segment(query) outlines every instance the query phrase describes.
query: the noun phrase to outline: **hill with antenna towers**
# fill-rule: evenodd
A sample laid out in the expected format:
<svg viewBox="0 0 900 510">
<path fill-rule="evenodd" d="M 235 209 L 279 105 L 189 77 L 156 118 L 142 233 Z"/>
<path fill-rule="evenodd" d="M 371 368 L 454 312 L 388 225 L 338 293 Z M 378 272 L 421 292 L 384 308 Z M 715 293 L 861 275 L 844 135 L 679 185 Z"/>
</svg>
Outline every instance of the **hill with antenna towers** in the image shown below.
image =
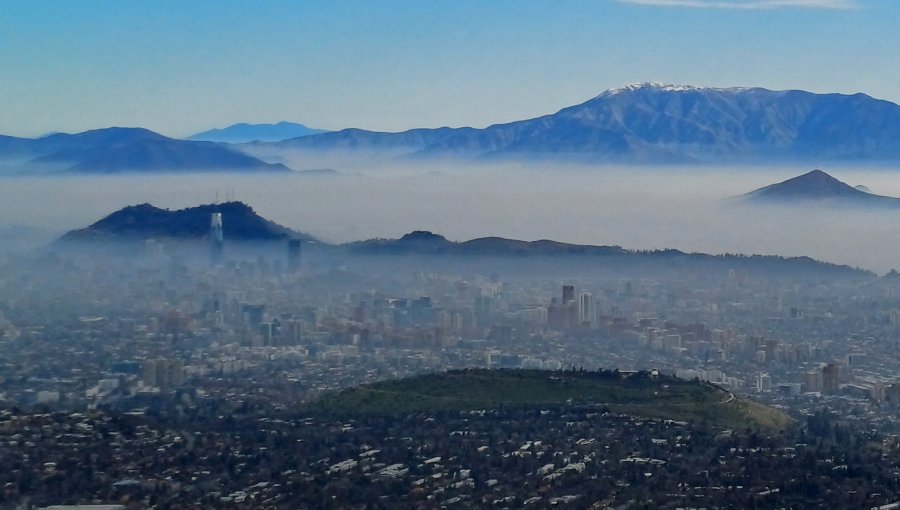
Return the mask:
<svg viewBox="0 0 900 510">
<path fill-rule="evenodd" d="M 201 239 L 208 238 L 210 234 L 210 221 L 213 213 L 221 213 L 224 238 L 229 241 L 269 241 L 289 239 L 314 240 L 311 236 L 285 227 L 259 216 L 250 206 L 238 201 L 228 201 L 223 203 L 202 205 L 178 210 L 161 209 L 148 203 L 124 207 L 87 227 L 69 232 L 62 237 L 62 241 L 108 241 L 141 240 L 150 238 L 163 239 Z"/>
</svg>

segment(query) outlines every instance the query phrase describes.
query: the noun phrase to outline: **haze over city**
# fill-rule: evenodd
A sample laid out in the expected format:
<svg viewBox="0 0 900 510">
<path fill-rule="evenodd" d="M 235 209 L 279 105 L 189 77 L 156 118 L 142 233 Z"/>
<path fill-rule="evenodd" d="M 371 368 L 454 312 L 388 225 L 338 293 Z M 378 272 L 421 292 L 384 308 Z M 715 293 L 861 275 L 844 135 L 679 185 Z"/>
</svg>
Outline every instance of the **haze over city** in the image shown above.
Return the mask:
<svg viewBox="0 0 900 510">
<path fill-rule="evenodd" d="M 619 86 L 648 80 L 706 86 L 750 86 L 818 92 L 865 93 L 880 99 L 897 101 L 900 38 L 892 28 L 898 7 L 891 2 L 824 1 L 631 1 L 573 2 L 562 8 L 550 2 L 410 2 L 265 5 L 243 2 L 134 6 L 106 1 L 78 7 L 65 2 L 9 5 L 0 25 L 11 50 L 0 56 L 7 73 L 0 85 L 0 134 L 30 136 L 120 126 L 139 126 L 177 137 L 239 122 L 298 121 L 320 129 L 362 128 L 385 131 L 449 125 L 480 127 L 548 114 Z M 882 164 L 822 161 L 818 158 L 766 166 L 662 167 L 653 171 L 607 164 L 572 171 L 549 161 L 474 167 L 465 161 L 417 162 L 333 153 L 324 154 L 272 152 L 294 170 L 327 168 L 352 175 L 338 180 L 224 177 L 145 179 L 7 180 L 2 189 L 3 226 L 36 226 L 58 234 L 130 203 L 148 201 L 177 208 L 211 200 L 230 189 L 284 223 L 338 242 L 399 234 L 414 228 L 432 229 L 458 240 L 485 235 L 622 245 L 637 249 L 674 247 L 689 251 L 803 254 L 883 271 L 894 267 L 892 226 L 865 215 L 795 214 L 788 223 L 761 215 L 755 225 L 749 216 L 722 214 L 717 201 L 819 167 L 889 195 L 900 193 Z M 856 239 L 855 243 L 833 243 L 809 234 L 833 227 L 836 239 Z"/>
<path fill-rule="evenodd" d="M 224 199 L 228 193 L 250 204 L 265 217 L 331 242 L 347 242 L 379 237 L 397 237 L 414 230 L 430 230 L 460 241 L 494 235 L 526 240 L 548 239 L 585 244 L 618 245 L 633 249 L 679 249 L 687 252 L 804 255 L 884 273 L 900 265 L 895 255 L 900 249 L 900 226 L 886 219 L 897 216 L 897 212 L 818 208 L 759 209 L 750 212 L 727 203 L 727 199 L 805 171 L 800 168 L 766 169 L 616 168 L 588 169 L 569 166 L 492 166 L 460 171 L 457 167 L 439 166 L 422 175 L 380 173 L 342 176 L 158 176 L 80 177 L 7 180 L 0 191 L 0 214 L 4 226 L 28 225 L 39 229 L 23 241 L 29 249 L 69 230 L 84 226 L 125 205 L 148 202 L 161 207 L 177 209 Z M 900 184 L 887 169 L 865 170 L 852 168 L 830 172 L 853 185 L 863 184 L 879 194 L 900 196 Z"/>
<path fill-rule="evenodd" d="M 900 508 L 900 92 L 900 3 L 876 0 L 473 0 L 288 2 L 212 1 L 135 3 L 42 1 L 6 3 L 0 17 L 0 456 L 0 510 L 565 508 L 578 509 L 803 508 Z"/>
</svg>

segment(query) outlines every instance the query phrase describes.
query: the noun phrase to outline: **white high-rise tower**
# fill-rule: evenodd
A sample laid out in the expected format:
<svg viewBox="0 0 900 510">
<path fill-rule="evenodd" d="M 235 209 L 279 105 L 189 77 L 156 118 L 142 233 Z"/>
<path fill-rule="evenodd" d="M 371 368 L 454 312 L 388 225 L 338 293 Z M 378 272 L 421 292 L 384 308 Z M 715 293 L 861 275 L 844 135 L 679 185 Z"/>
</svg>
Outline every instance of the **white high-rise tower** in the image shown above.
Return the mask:
<svg viewBox="0 0 900 510">
<path fill-rule="evenodd" d="M 580 295 L 578 305 L 578 319 L 579 325 L 590 325 L 593 321 L 593 313 L 592 294 L 585 292 Z"/>
<path fill-rule="evenodd" d="M 211 215 L 210 235 L 211 251 L 211 262 L 213 266 L 222 263 L 224 238 L 222 213 L 216 212 Z"/>
</svg>

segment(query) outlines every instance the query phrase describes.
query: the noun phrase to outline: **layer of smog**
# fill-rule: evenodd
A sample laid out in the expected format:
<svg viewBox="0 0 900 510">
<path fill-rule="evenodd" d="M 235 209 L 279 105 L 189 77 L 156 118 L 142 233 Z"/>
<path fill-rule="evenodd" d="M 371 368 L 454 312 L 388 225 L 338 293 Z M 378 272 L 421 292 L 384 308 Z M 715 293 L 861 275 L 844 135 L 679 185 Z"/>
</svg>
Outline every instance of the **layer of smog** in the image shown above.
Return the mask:
<svg viewBox="0 0 900 510">
<path fill-rule="evenodd" d="M 615 245 L 634 250 L 677 249 L 687 252 L 761 254 L 808 257 L 883 273 L 899 265 L 894 255 L 900 248 L 900 223 L 890 220 L 900 212 L 821 207 L 733 206 L 728 199 L 811 170 L 801 167 L 766 169 L 751 167 L 717 168 L 549 165 L 486 165 L 384 164 L 369 171 L 357 164 L 342 167 L 331 161 L 334 172 L 244 176 L 227 174 L 83 177 L 8 178 L 0 189 L 0 224 L 4 251 L 19 251 L 45 244 L 68 230 L 83 227 L 124 206 L 145 203 L 175 209 L 235 199 L 250 205 L 262 216 L 332 244 L 375 238 L 397 238 L 414 230 L 429 230 L 456 242 L 489 236 L 526 240 L 548 239 L 575 244 Z M 880 195 L 900 196 L 900 185 L 884 168 L 826 168 L 829 173 L 852 185 L 860 184 Z"/>
<path fill-rule="evenodd" d="M 0 21 L 0 291 L 0 510 L 294 510 L 557 509 L 564 510 L 837 509 L 900 510 L 900 60 L 900 3 L 880 0 L 722 0 L 263 2 L 68 2 L 3 2 Z"/>
</svg>

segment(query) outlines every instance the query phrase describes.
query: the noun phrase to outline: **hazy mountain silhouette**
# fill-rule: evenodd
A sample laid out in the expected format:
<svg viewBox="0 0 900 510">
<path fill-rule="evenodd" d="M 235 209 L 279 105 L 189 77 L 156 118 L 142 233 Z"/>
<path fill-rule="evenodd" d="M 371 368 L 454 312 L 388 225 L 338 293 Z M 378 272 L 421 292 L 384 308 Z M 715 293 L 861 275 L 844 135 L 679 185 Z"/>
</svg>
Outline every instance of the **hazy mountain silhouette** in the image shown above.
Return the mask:
<svg viewBox="0 0 900 510">
<path fill-rule="evenodd" d="M 796 272 L 816 273 L 824 270 L 834 275 L 870 275 L 866 271 L 819 261 L 806 257 L 789 257 L 733 254 L 713 255 L 698 253 L 686 253 L 675 249 L 659 250 L 630 250 L 617 246 L 582 245 L 565 243 L 549 240 L 526 241 L 494 237 L 488 237 L 459 242 L 450 241 L 440 235 L 425 231 L 414 231 L 398 239 L 373 239 L 344 244 L 339 247 L 354 255 L 387 256 L 464 257 L 474 259 L 511 257 L 519 260 L 528 259 L 541 259 L 590 260 L 619 266 L 642 264 L 649 267 L 721 269 L 739 268 L 764 272 Z"/>
<path fill-rule="evenodd" d="M 228 240 L 251 241 L 264 241 L 294 238 L 313 240 L 311 236 L 286 228 L 260 216 L 249 206 L 241 202 L 228 202 L 219 204 L 210 204 L 172 211 L 155 207 L 149 204 L 128 206 L 109 215 L 86 228 L 71 231 L 62 237 L 62 241 L 90 241 L 139 240 L 151 238 L 192 239 L 201 239 L 209 236 L 211 216 L 214 212 L 222 212 L 224 237 Z"/>
<path fill-rule="evenodd" d="M 142 128 L 121 128 L 116 127 L 88 131 L 76 134 L 59 133 L 35 139 L 13 138 L 0 139 L 0 158 L 27 155 L 30 160 L 23 165 L 23 171 L 36 168 L 51 172 L 76 173 L 176 172 L 199 171 L 281 172 L 290 170 L 282 164 L 271 164 L 232 149 L 209 142 L 198 142 L 173 139 Z"/>
<path fill-rule="evenodd" d="M 743 203 L 770 203 L 808 205 L 812 203 L 831 206 L 876 207 L 900 207 L 900 199 L 896 198 L 873 194 L 845 183 L 820 170 L 816 169 L 805 174 L 749 192 L 741 197 L 739 201 Z"/>
<path fill-rule="evenodd" d="M 799 160 L 813 156 L 818 160 L 900 160 L 900 105 L 863 95 L 817 94 L 801 91 L 773 91 L 760 88 L 708 88 L 651 84 L 641 84 L 607 91 L 588 101 L 538 118 L 490 126 L 484 129 L 462 128 L 414 129 L 397 134 L 351 129 L 283 141 L 277 145 L 290 148 L 390 150 L 409 156 L 459 156 L 471 158 L 571 158 L 587 160 L 635 162 L 689 162 Z"/>
<path fill-rule="evenodd" d="M 494 237 L 485 237 L 462 242 L 452 242 L 440 235 L 425 231 L 415 231 L 397 239 L 376 239 L 347 244 L 353 252 L 397 254 L 403 253 L 477 255 L 618 255 L 628 254 L 628 251 L 619 247 L 579 245 L 563 243 L 549 240 L 525 241 Z"/>
<path fill-rule="evenodd" d="M 258 215 L 248 206 L 239 201 L 220 204 L 210 204 L 173 211 L 161 209 L 148 204 L 129 206 L 115 212 L 86 228 L 71 231 L 60 238 L 62 242 L 101 241 L 94 246 L 105 247 L 107 242 L 153 239 L 203 239 L 209 236 L 211 213 L 222 212 L 225 240 L 242 241 L 268 241 L 295 238 L 311 241 L 309 248 L 325 253 L 330 261 L 345 257 L 405 257 L 424 257 L 443 263 L 452 259 L 474 261 L 488 259 L 519 260 L 549 260 L 565 265 L 571 262 L 611 264 L 616 267 L 639 267 L 673 270 L 683 269 L 725 272 L 729 269 L 736 268 L 769 273 L 818 274 L 825 271 L 834 276 L 871 276 L 867 271 L 818 261 L 807 257 L 749 256 L 732 254 L 716 255 L 683 252 L 676 250 L 629 250 L 616 246 L 577 245 L 549 240 L 525 241 L 495 237 L 485 237 L 462 242 L 454 242 L 428 231 L 414 231 L 398 239 L 375 239 L 332 245 L 317 240 L 311 236 L 279 225 Z"/>
<path fill-rule="evenodd" d="M 192 135 L 187 140 L 232 143 L 244 143 L 256 141 L 273 142 L 328 132 L 327 130 L 315 129 L 301 124 L 282 121 L 276 124 L 258 124 L 238 123 L 225 128 L 208 130 Z"/>
</svg>

